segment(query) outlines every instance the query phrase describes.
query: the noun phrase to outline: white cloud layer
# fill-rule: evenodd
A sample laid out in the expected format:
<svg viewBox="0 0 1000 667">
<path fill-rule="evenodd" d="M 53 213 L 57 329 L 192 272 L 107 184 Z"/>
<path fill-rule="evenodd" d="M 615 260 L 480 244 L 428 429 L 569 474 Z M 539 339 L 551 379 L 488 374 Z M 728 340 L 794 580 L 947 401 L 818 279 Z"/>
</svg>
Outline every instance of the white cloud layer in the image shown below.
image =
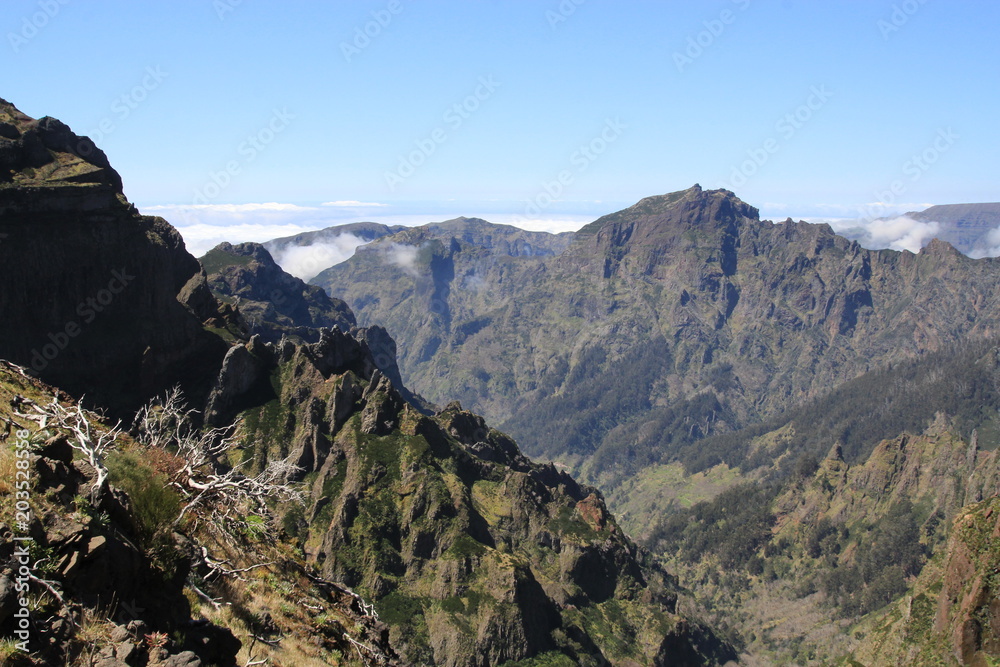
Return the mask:
<svg viewBox="0 0 1000 667">
<path fill-rule="evenodd" d="M 356 235 L 344 233 L 325 241 L 306 246 L 290 245 L 283 246 L 272 252 L 275 261 L 287 272 L 306 281 L 310 280 L 327 268 L 348 260 L 358 247 L 368 242 Z"/>
<path fill-rule="evenodd" d="M 362 202 L 354 200 L 343 200 L 339 201 L 323 202 L 320 206 L 329 207 L 363 208 L 374 207 L 386 207 L 387 205 L 382 203 Z"/>
<path fill-rule="evenodd" d="M 141 213 L 163 216 L 180 231 L 190 252 L 200 257 L 217 244 L 224 241 L 235 243 L 250 241 L 259 242 L 339 225 L 362 221 L 379 222 L 388 225 L 416 226 L 444 220 L 457 215 L 399 213 L 388 215 L 359 214 L 359 208 L 389 208 L 386 204 L 348 200 L 339 200 L 311 206 L 274 202 L 237 204 L 173 205 L 140 206 Z M 593 220 L 589 216 L 570 216 L 530 219 L 508 213 L 491 214 L 468 211 L 467 215 L 481 218 L 497 224 L 509 224 L 528 230 L 555 233 L 577 230 Z M 286 270 L 300 277 L 314 271 L 309 257 L 327 256 L 331 263 L 319 270 L 349 257 L 357 246 L 356 239 L 346 237 L 303 256 L 293 252 L 274 259 Z M 395 256 L 404 267 L 413 267 L 407 260 L 407 251 Z"/>
<path fill-rule="evenodd" d="M 978 248 L 970 253 L 973 258 L 994 257 L 1000 256 L 1000 226 L 989 231 L 982 240 L 982 247 Z"/>
<path fill-rule="evenodd" d="M 871 249 L 881 249 L 906 250 L 916 253 L 942 231 L 938 222 L 922 222 L 906 216 L 897 216 L 872 220 L 825 220 L 839 234 L 856 241 L 864 247 Z"/>
<path fill-rule="evenodd" d="M 263 242 L 276 238 L 294 235 L 313 230 L 315 228 L 292 224 L 281 224 L 249 223 L 226 225 L 218 225 L 201 223 L 184 226 L 175 224 L 185 241 L 186 247 L 191 254 L 200 257 L 220 243 L 227 242 L 235 244 L 243 242 Z"/>
</svg>

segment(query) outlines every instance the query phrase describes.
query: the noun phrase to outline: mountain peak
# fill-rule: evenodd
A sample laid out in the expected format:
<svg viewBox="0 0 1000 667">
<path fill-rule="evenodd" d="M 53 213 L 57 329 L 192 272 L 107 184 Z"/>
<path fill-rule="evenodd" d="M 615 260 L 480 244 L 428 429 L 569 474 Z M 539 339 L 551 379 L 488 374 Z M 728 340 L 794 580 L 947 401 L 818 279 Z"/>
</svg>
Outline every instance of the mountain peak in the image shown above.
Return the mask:
<svg viewBox="0 0 1000 667">
<path fill-rule="evenodd" d="M 705 191 L 697 184 L 686 190 L 645 198 L 628 208 L 605 216 L 586 226 L 577 233 L 577 250 L 588 264 L 595 256 L 600 262 L 599 270 L 608 278 L 621 270 L 642 275 L 653 275 L 672 249 L 715 248 L 728 273 L 732 269 L 741 228 L 748 223 L 759 223 L 758 210 L 742 201 L 733 192 L 722 189 Z"/>
<path fill-rule="evenodd" d="M 114 193 L 122 194 L 122 182 L 120 176 L 111 166 L 106 155 L 89 138 L 75 134 L 67 125 L 56 119 L 47 116 L 37 120 L 31 118 L 7 101 L 0 99 L 0 185 L 11 184 L 16 187 L 89 186 L 109 186 Z"/>
<path fill-rule="evenodd" d="M 759 220 L 758 210 L 739 199 L 733 192 L 724 189 L 704 190 L 698 183 L 688 189 L 645 198 L 628 208 L 602 217 L 580 230 L 581 235 L 593 234 L 605 229 L 620 228 L 624 225 L 635 228 L 642 227 L 647 229 L 668 227 L 699 228 L 712 223 L 724 223 L 737 219 Z"/>
</svg>

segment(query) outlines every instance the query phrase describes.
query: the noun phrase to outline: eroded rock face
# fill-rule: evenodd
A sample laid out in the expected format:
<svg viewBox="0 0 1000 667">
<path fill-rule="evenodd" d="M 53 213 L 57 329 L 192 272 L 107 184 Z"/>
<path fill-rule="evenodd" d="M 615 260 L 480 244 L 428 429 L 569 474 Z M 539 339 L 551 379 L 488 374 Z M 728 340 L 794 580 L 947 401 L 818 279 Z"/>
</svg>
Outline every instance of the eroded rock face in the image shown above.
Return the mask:
<svg viewBox="0 0 1000 667">
<path fill-rule="evenodd" d="M 457 400 L 510 432 L 530 455 L 569 461 L 595 461 L 592 469 L 579 468 L 594 480 L 620 462 L 614 449 L 634 442 L 636 454 L 668 460 L 701 437 L 756 422 L 874 368 L 952 345 L 966 337 L 995 336 L 1000 307 L 993 295 L 1000 287 L 999 259 L 972 260 L 942 242 L 932 242 L 919 253 L 868 250 L 818 224 L 760 221 L 757 210 L 728 191 L 695 188 L 649 198 L 582 228 L 556 257 L 498 256 L 460 234 L 430 239 L 413 230 L 377 240 L 313 280 L 352 305 L 361 325 L 377 321 L 402 342 L 399 352 L 403 381 L 433 402 Z M 404 267 L 386 248 L 410 248 L 415 259 Z"/>
<path fill-rule="evenodd" d="M 942 588 L 938 599 L 934 630 L 948 638 L 954 657 L 963 665 L 986 664 L 1000 656 L 1000 591 L 996 575 L 1000 564 L 1000 505 L 995 498 L 970 507 L 957 519 L 948 548 Z"/>
<path fill-rule="evenodd" d="M 297 520 L 299 544 L 325 577 L 349 585 L 375 604 L 397 650 L 409 663 L 461 666 L 500 664 L 554 651 L 581 661 L 671 665 L 681 655 L 724 661 L 733 655 L 726 646 L 675 614 L 675 583 L 623 534 L 598 493 L 550 465 L 538 466 L 522 455 L 513 441 L 455 403 L 431 417 L 412 407 L 376 365 L 368 344 L 338 330 L 325 330 L 314 345 L 267 344 L 273 400 L 242 412 L 244 446 L 257 462 L 290 456 L 311 486 L 306 509 Z M 642 640 L 627 648 L 608 641 L 604 627 Z"/>
<path fill-rule="evenodd" d="M 354 315 L 342 300 L 330 298 L 321 288 L 306 283 L 282 270 L 275 262 L 264 246 L 256 243 L 243 243 L 236 245 L 222 243 L 201 258 L 208 274 L 209 285 L 216 295 L 235 304 L 251 326 L 251 332 L 260 335 L 265 342 L 277 342 L 283 336 L 292 336 L 307 342 L 317 342 L 319 329 L 337 326 L 346 331 L 356 326 Z"/>
<path fill-rule="evenodd" d="M 139 215 L 122 194 L 121 179 L 90 140 L 73 134 L 65 125 L 53 119 L 32 120 L 0 100 L 0 279 L 5 287 L 0 295 L 0 308 L 9 324 L 0 331 L 0 356 L 26 366 L 42 378 L 78 396 L 86 393 L 92 402 L 122 412 L 141 404 L 150 396 L 175 383 L 190 384 L 212 378 L 228 346 L 203 328 L 204 321 L 226 315 L 211 295 L 198 262 L 186 251 L 180 235 L 164 219 Z"/>
</svg>

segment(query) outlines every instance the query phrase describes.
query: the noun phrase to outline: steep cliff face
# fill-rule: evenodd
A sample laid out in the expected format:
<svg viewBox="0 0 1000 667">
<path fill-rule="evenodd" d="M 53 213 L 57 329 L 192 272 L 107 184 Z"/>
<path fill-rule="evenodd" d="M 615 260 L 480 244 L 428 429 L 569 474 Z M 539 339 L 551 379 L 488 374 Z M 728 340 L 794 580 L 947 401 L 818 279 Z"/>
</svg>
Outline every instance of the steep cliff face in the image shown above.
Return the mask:
<svg viewBox="0 0 1000 667">
<path fill-rule="evenodd" d="M 543 655 L 580 664 L 659 664 L 725 662 L 733 653 L 705 630 L 676 615 L 673 581 L 624 536 L 595 490 L 580 485 L 553 467 L 530 463 L 511 440 L 454 403 L 432 418 L 411 407 L 377 368 L 366 344 L 336 330 L 324 331 L 319 343 L 303 346 L 250 344 L 246 351 L 260 361 L 257 390 L 270 391 L 270 400 L 242 411 L 243 459 L 261 467 L 268 460 L 291 457 L 311 492 L 305 507 L 289 509 L 283 525 L 325 577 L 346 583 L 375 603 L 381 619 L 390 625 L 393 644 L 410 664 L 491 665 Z"/>
<path fill-rule="evenodd" d="M 858 634 L 863 638 L 853 655 L 859 664 L 874 665 L 889 662 L 902 665 L 991 665 L 1000 657 L 1000 582 L 997 575 L 1000 564 L 1000 498 L 995 496 L 984 501 L 968 506 L 955 517 L 953 530 L 947 545 L 925 568 L 906 597 L 862 626 Z"/>
<path fill-rule="evenodd" d="M 963 665 L 987 664 L 1000 657 L 1000 542 L 1000 500 L 995 496 L 989 500 L 969 508 L 956 518 L 954 530 L 945 556 L 943 585 L 938 598 L 933 632 L 943 636 L 954 657 Z"/>
<path fill-rule="evenodd" d="M 998 286 L 997 260 L 971 260 L 944 243 L 934 242 L 918 254 L 867 250 L 833 233 L 829 226 L 759 220 L 757 211 L 726 191 L 707 191 L 699 187 L 646 200 L 584 227 L 558 257 L 493 257 L 459 239 L 407 245 L 403 236 L 386 236 L 315 280 L 352 305 L 362 324 L 376 319 L 407 344 L 399 349 L 404 380 L 432 401 L 454 396 L 510 431 L 532 455 L 558 458 L 583 469 L 602 449 L 610 461 L 640 458 L 650 451 L 672 452 L 701 438 L 755 422 L 874 368 L 943 347 L 965 337 L 993 335 L 1000 307 L 990 296 Z M 593 480 L 606 469 L 603 465 L 589 471 Z"/>
<path fill-rule="evenodd" d="M 22 364 L 46 380 L 77 395 L 87 394 L 94 403 L 122 411 L 138 406 L 163 387 L 178 382 L 190 385 L 211 379 L 227 346 L 203 327 L 206 322 L 225 327 L 233 322 L 211 295 L 198 262 L 186 252 L 180 235 L 163 219 L 139 215 L 122 194 L 121 180 L 100 150 L 55 119 L 31 120 L 5 101 L 0 102 L 0 252 L 2 256 L 0 306 L 9 324 L 0 330 L 0 356 Z"/>
</svg>

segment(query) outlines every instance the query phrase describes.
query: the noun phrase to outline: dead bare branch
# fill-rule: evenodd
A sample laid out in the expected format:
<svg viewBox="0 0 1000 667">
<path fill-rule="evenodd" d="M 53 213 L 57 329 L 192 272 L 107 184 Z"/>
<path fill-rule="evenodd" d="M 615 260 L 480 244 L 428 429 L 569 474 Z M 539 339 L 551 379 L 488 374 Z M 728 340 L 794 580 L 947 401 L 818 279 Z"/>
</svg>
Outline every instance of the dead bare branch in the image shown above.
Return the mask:
<svg viewBox="0 0 1000 667">
<path fill-rule="evenodd" d="M 15 411 L 15 416 L 37 422 L 40 431 L 48 429 L 68 432 L 70 446 L 82 454 L 95 472 L 96 478 L 90 493 L 90 499 L 96 505 L 106 489 L 109 472 L 104 461 L 106 454 L 117 447 L 117 440 L 121 433 L 120 422 L 114 427 L 109 429 L 94 427 L 101 417 L 97 414 L 87 411 L 78 403 L 68 408 L 64 407 L 56 396 L 46 405 L 40 405 L 34 401 L 22 397 L 21 405 L 29 408 L 27 412 Z"/>
</svg>

